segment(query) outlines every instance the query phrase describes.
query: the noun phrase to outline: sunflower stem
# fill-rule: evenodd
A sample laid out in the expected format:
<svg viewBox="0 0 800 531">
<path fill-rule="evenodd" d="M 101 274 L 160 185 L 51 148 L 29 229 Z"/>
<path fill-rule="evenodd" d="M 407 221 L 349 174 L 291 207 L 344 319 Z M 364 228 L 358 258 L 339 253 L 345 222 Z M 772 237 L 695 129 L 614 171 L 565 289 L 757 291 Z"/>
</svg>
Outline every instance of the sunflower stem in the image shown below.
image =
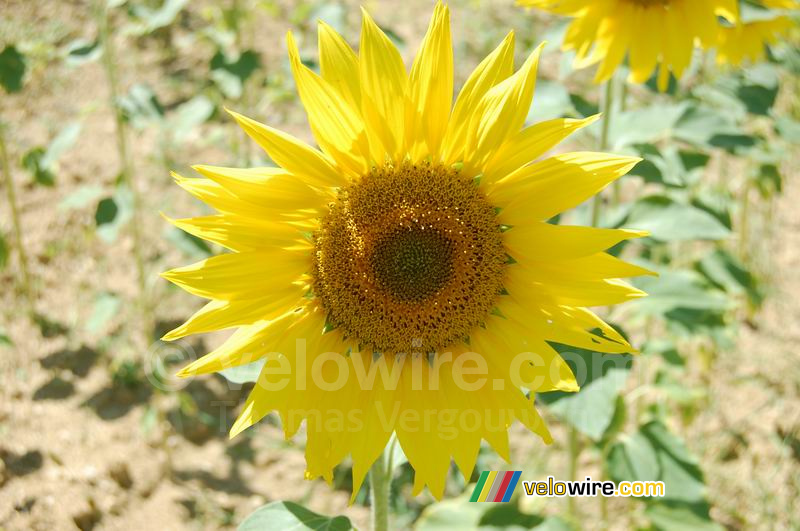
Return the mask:
<svg viewBox="0 0 800 531">
<path fill-rule="evenodd" d="M 389 450 L 384 450 L 373 464 L 369 472 L 370 480 L 371 509 L 372 523 L 372 527 L 373 531 L 388 531 L 389 527 L 389 502 L 391 478 L 391 471 L 388 466 L 391 457 L 387 455 Z"/>
<path fill-rule="evenodd" d="M 10 210 L 11 214 L 15 246 L 17 250 L 21 275 L 21 281 L 24 294 L 27 301 L 28 309 L 30 316 L 34 316 L 34 296 L 28 266 L 28 261 L 23 239 L 20 217 L 17 202 L 14 183 L 7 150 L 5 142 L 4 124 L 0 123 L 0 159 L 2 163 L 3 178 L 5 186 Z"/>
<path fill-rule="evenodd" d="M 624 113 L 626 111 L 628 91 L 628 84 L 626 79 L 623 76 L 620 80 L 620 86 L 619 107 L 620 113 Z M 622 192 L 621 189 L 621 180 L 619 178 L 613 182 L 612 194 L 612 204 L 615 206 L 620 205 Z M 606 143 L 608 139 L 608 133 L 606 133 Z M 610 105 L 609 110 L 605 112 L 610 112 Z M 602 149 L 607 149 L 607 145 L 606 147 Z"/>
<path fill-rule="evenodd" d="M 580 452 L 579 435 L 575 427 L 569 427 L 568 444 L 568 455 L 569 453 L 568 469 L 567 473 L 569 481 L 576 481 L 577 475 L 578 460 Z M 579 517 L 574 497 L 567 497 L 568 511 L 571 516 L 576 522 L 579 521 Z"/>
<path fill-rule="evenodd" d="M 739 251 L 742 262 L 748 266 L 750 259 L 749 239 L 750 223 L 750 200 L 751 186 L 748 178 L 743 185 L 740 201 L 740 209 L 739 232 L 740 237 L 739 244 Z"/>
<path fill-rule="evenodd" d="M 601 121 L 601 133 L 599 143 L 599 150 L 602 152 L 608 149 L 610 129 L 614 102 L 614 98 L 613 77 L 606 82 L 604 100 L 602 110 L 603 113 Z M 591 222 L 592 226 L 598 226 L 600 219 L 602 198 L 600 193 L 593 197 L 591 216 Z"/>
<path fill-rule="evenodd" d="M 117 68 L 117 62 L 113 40 L 110 36 L 110 24 L 107 3 L 102 0 L 98 0 L 95 9 L 100 43 L 103 49 L 102 60 L 109 88 L 110 103 L 114 113 L 118 153 L 121 165 L 119 182 L 125 184 L 131 192 L 133 204 L 132 221 L 131 226 L 133 242 L 133 249 L 139 292 L 139 302 L 143 323 L 145 346 L 150 342 L 150 329 L 152 322 L 146 295 L 147 280 L 143 254 L 141 216 L 141 196 L 134 175 L 133 161 L 131 159 L 125 118 L 122 109 L 118 103 L 120 98 L 120 89 Z"/>
</svg>

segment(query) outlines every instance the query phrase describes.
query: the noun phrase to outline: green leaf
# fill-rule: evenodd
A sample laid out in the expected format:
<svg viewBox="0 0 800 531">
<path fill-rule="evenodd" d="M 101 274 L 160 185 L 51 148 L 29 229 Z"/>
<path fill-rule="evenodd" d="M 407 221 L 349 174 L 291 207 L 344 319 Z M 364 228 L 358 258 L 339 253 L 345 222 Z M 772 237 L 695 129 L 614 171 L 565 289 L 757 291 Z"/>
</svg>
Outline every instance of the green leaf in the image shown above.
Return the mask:
<svg viewBox="0 0 800 531">
<path fill-rule="evenodd" d="M 749 272 L 741 262 L 727 251 L 722 249 L 718 249 L 704 258 L 697 265 L 698 270 L 713 284 L 731 294 L 743 294 L 747 296 L 751 303 L 757 306 L 763 302 L 764 296 L 756 278 Z"/>
<path fill-rule="evenodd" d="M 221 49 L 212 57 L 210 64 L 211 77 L 226 97 L 237 99 L 241 96 L 244 84 L 249 77 L 257 70 L 261 67 L 261 62 L 260 55 L 256 52 L 252 50 L 247 50 L 243 52 L 234 60 L 226 56 Z"/>
<path fill-rule="evenodd" d="M 50 143 L 45 151 L 41 161 L 44 167 L 50 170 L 54 170 L 57 162 L 65 152 L 72 148 L 79 137 L 82 126 L 80 122 L 73 122 L 66 125 L 56 136 Z"/>
<path fill-rule="evenodd" d="M 776 130 L 785 141 L 795 143 L 800 143 L 800 122 L 797 121 L 788 116 L 779 116 L 776 121 Z"/>
<path fill-rule="evenodd" d="M 707 508 L 702 507 L 697 508 L 689 504 L 673 503 L 654 503 L 646 509 L 645 515 L 657 530 L 662 531 L 722 531 L 724 528 L 710 519 Z"/>
<path fill-rule="evenodd" d="M 440 531 L 455 529 L 473 529 L 477 528 L 483 514 L 487 509 L 486 504 L 476 503 L 470 503 L 467 498 L 448 499 L 430 505 L 424 509 L 414 527 L 416 531 Z"/>
<path fill-rule="evenodd" d="M 226 378 L 229 381 L 235 384 L 253 383 L 257 382 L 260 373 L 264 365 L 266 360 L 262 359 L 248 364 L 229 368 L 219 371 L 219 374 Z"/>
<path fill-rule="evenodd" d="M 542 516 L 534 514 L 527 514 L 520 511 L 518 506 L 514 503 L 504 503 L 500 504 L 490 504 L 489 509 L 483 514 L 478 523 L 479 527 L 510 528 L 533 529 L 542 524 L 545 520 Z"/>
<path fill-rule="evenodd" d="M 13 346 L 13 342 L 7 334 L 4 329 L 0 329 L 0 346 L 10 347 Z"/>
<path fill-rule="evenodd" d="M 775 164 L 761 164 L 756 171 L 754 177 L 754 182 L 762 197 L 766 199 L 773 197 L 774 195 L 783 191 L 783 179 L 779 167 Z"/>
<path fill-rule="evenodd" d="M 698 146 L 708 148 L 719 147 L 733 151 L 739 147 L 750 147 L 755 145 L 755 139 L 748 135 L 743 134 L 741 130 L 736 124 L 734 119 L 729 113 L 704 105 L 693 105 L 688 108 L 675 125 L 674 137 L 685 142 Z"/>
<path fill-rule="evenodd" d="M 95 300 L 92 312 L 85 326 L 86 330 L 92 334 L 97 333 L 104 329 L 109 322 L 115 317 L 121 306 L 121 300 L 114 293 L 101 293 Z"/>
<path fill-rule="evenodd" d="M 61 201 L 58 208 L 64 210 L 81 209 L 96 201 L 103 193 L 104 191 L 102 187 L 95 185 L 84 185 L 79 187 L 73 192 Z"/>
<path fill-rule="evenodd" d="M 287 501 L 276 501 L 263 506 L 252 513 L 238 526 L 238 531 L 270 531 L 301 530 L 306 529 L 318 531 L 347 531 L 354 528 L 349 519 L 343 516 L 329 517 L 318 514 L 298 504 Z"/>
<path fill-rule="evenodd" d="M 10 247 L 3 233 L 0 231 L 0 270 L 4 270 L 7 265 L 10 254 Z"/>
<path fill-rule="evenodd" d="M 97 235 L 107 243 L 112 243 L 117 239 L 119 231 L 132 217 L 132 196 L 129 190 L 123 186 L 119 186 L 113 196 L 104 198 L 99 202 L 95 213 L 96 231 Z"/>
<path fill-rule="evenodd" d="M 152 32 L 158 29 L 171 25 L 186 4 L 188 0 L 164 0 L 160 7 L 156 9 L 151 8 L 146 5 L 137 3 L 130 8 L 131 13 L 135 18 L 139 19 L 139 23 L 132 28 L 131 32 L 135 35 L 144 35 Z"/>
<path fill-rule="evenodd" d="M 67 45 L 66 55 L 65 57 L 66 63 L 73 66 L 77 66 L 97 60 L 102 54 L 102 48 L 98 40 L 91 42 L 84 39 L 76 39 Z"/>
<path fill-rule="evenodd" d="M 537 531 L 575 531 L 580 529 L 563 518 L 558 516 L 549 516 L 542 523 L 534 528 Z"/>
<path fill-rule="evenodd" d="M 8 44 L 0 54 L 0 83 L 8 94 L 20 91 L 23 85 L 23 80 L 26 69 L 25 57 L 18 51 L 14 45 Z"/>
<path fill-rule="evenodd" d="M 71 148 L 80 136 L 81 124 L 76 121 L 65 126 L 55 137 L 46 148 L 38 147 L 31 149 L 22 156 L 22 166 L 31 173 L 35 183 L 46 186 L 53 186 L 55 182 L 55 174 L 58 160 L 65 152 Z"/>
<path fill-rule="evenodd" d="M 651 238 L 660 241 L 717 240 L 727 238 L 731 232 L 714 217 L 706 212 L 689 204 L 678 202 L 667 196 L 655 195 L 640 199 L 633 206 L 625 223 L 630 228 L 649 231 Z"/>
<path fill-rule="evenodd" d="M 644 425 L 634 434 L 624 438 L 612 447 L 608 459 L 609 474 L 615 482 L 628 481 L 663 481 L 665 485 L 665 495 L 663 500 L 673 500 L 691 503 L 705 503 L 706 489 L 702 472 L 695 458 L 690 455 L 683 441 L 674 435 L 660 421 L 653 421 Z"/>
<path fill-rule="evenodd" d="M 44 165 L 43 161 L 45 154 L 45 150 L 39 146 L 26 152 L 22 158 L 22 165 L 33 177 L 35 183 L 44 186 L 52 187 L 55 183 L 55 177 L 51 171 Z"/>
<path fill-rule="evenodd" d="M 684 187 L 697 182 L 702 178 L 702 172 L 710 159 L 709 155 L 698 151 L 680 150 L 674 146 L 668 146 L 662 151 L 652 144 L 639 144 L 633 147 L 639 152 L 643 159 L 630 173 L 644 178 L 646 182 L 652 182 L 675 187 Z"/>
<path fill-rule="evenodd" d="M 164 232 L 164 237 L 177 248 L 184 252 L 187 256 L 201 259 L 209 256 L 213 253 L 207 242 L 174 226 L 168 226 Z"/>
<path fill-rule="evenodd" d="M 534 98 L 526 120 L 529 124 L 551 119 L 557 118 L 568 115 L 573 111 L 574 107 L 570 100 L 570 95 L 563 83 L 556 82 L 548 80 L 539 80 L 536 85 Z"/>
<path fill-rule="evenodd" d="M 587 350 L 559 345 L 554 345 L 566 362 L 571 366 L 581 390 L 577 393 L 553 392 L 537 394 L 537 399 L 548 406 L 550 410 L 560 418 L 595 441 L 600 440 L 611 424 L 615 416 L 617 395 L 626 382 L 632 362 L 632 357 L 627 355 L 617 355 L 609 356 Z"/>
<path fill-rule="evenodd" d="M 679 352 L 674 342 L 670 339 L 655 339 L 649 341 L 642 347 L 642 351 L 648 354 L 656 354 L 662 357 L 670 365 L 682 367 L 686 365 L 686 362 Z"/>
<path fill-rule="evenodd" d="M 685 309 L 723 311 L 730 308 L 730 301 L 724 294 L 715 288 L 698 273 L 690 270 L 673 271 L 664 269 L 648 264 L 651 269 L 659 272 L 659 277 L 643 277 L 635 279 L 633 283 L 639 288 L 647 292 L 649 296 L 629 303 L 637 306 L 640 312 L 646 315 L 663 315 L 673 310 Z"/>
<path fill-rule="evenodd" d="M 170 128 L 173 138 L 176 142 L 180 142 L 186 138 L 195 128 L 204 123 L 214 114 L 215 108 L 213 102 L 203 95 L 199 95 L 180 105 L 176 110 L 174 115 L 170 120 L 171 128 Z"/>
<path fill-rule="evenodd" d="M 610 139 L 615 150 L 636 144 L 654 143 L 669 137 L 678 120 L 687 112 L 688 104 L 684 102 L 679 104 L 663 105 L 655 105 L 618 114 L 612 119 L 610 127 Z"/>
<path fill-rule="evenodd" d="M 119 99 L 118 103 L 126 119 L 136 128 L 144 128 L 149 124 L 155 122 L 160 122 L 164 116 L 164 110 L 153 90 L 146 84 L 139 83 L 132 86 L 127 95 L 123 96 Z"/>
</svg>

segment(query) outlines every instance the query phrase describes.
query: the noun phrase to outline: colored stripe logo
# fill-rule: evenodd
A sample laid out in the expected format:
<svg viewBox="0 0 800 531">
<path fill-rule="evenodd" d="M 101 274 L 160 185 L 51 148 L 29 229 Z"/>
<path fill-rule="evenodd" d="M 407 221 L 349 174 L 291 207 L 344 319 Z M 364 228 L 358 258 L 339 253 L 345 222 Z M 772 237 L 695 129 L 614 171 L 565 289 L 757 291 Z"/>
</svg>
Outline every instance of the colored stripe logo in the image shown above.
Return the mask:
<svg viewBox="0 0 800 531">
<path fill-rule="evenodd" d="M 470 502 L 508 502 L 513 494 L 521 475 L 521 471 L 508 471 L 504 472 L 492 471 L 483 471 L 470 498 Z"/>
</svg>

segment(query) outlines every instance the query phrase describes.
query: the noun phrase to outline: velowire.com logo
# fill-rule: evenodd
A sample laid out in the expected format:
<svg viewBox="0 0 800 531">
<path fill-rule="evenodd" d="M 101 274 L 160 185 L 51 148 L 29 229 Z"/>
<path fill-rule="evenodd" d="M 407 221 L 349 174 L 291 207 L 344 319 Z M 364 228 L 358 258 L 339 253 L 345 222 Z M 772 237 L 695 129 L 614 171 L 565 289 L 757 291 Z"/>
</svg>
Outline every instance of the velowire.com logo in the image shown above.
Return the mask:
<svg viewBox="0 0 800 531">
<path fill-rule="evenodd" d="M 511 498 L 518 483 L 522 471 L 483 471 L 471 497 L 470 502 L 508 502 Z"/>
</svg>

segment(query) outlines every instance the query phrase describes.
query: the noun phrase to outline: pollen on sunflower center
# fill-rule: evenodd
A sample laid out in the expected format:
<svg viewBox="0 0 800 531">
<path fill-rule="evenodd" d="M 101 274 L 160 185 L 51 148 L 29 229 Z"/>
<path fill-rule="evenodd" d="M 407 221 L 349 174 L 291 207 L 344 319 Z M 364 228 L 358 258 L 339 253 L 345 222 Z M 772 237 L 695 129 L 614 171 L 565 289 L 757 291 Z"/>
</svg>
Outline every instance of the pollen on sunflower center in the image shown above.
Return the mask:
<svg viewBox="0 0 800 531">
<path fill-rule="evenodd" d="M 492 309 L 501 290 L 506 256 L 495 211 L 470 178 L 451 168 L 426 164 L 406 164 L 376 168 L 354 183 L 340 189 L 314 236 L 313 290 L 327 312 L 328 323 L 361 345 L 383 353 L 439 351 L 468 337 L 472 329 L 480 324 Z"/>
<path fill-rule="evenodd" d="M 453 243 L 447 236 L 435 229 L 414 226 L 400 229 L 386 236 L 376 244 L 370 260 L 378 284 L 389 291 L 400 301 L 421 301 L 433 295 L 443 287 L 452 276 L 453 268 Z"/>
</svg>

